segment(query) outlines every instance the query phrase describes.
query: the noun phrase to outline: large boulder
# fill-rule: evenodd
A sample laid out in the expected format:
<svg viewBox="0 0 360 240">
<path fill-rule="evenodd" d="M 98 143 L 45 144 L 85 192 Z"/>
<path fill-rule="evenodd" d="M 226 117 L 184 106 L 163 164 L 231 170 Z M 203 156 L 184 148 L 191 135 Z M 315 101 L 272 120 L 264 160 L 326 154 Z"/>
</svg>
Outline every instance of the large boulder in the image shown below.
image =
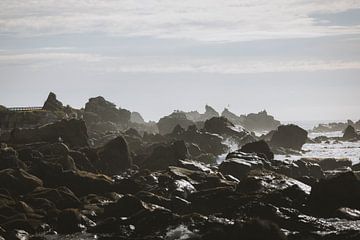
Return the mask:
<svg viewBox="0 0 360 240">
<path fill-rule="evenodd" d="M 192 156 L 200 155 L 202 153 L 210 153 L 215 155 L 219 155 L 224 153 L 228 150 L 228 146 L 223 143 L 223 138 L 217 134 L 210 133 L 205 131 L 199 131 L 195 125 L 191 126 L 186 130 L 179 125 L 177 125 L 171 134 L 164 135 L 170 139 L 184 140 L 185 142 L 195 144 L 199 149 L 201 151 L 194 155 L 191 148 L 189 149 Z"/>
<path fill-rule="evenodd" d="M 204 123 L 204 127 L 203 130 L 207 132 L 212 133 L 218 134 L 227 139 L 229 138 L 234 141 L 237 145 L 242 145 L 256 140 L 254 136 L 244 129 L 233 124 L 227 119 L 223 117 L 215 117 L 208 120 Z"/>
<path fill-rule="evenodd" d="M 175 165 L 175 166 L 179 164 L 178 160 L 182 160 L 187 159 L 189 154 L 188 151 L 187 147 L 184 141 L 180 140 L 179 140 L 169 144 L 162 144 L 154 148 L 151 154 L 145 161 L 142 165 L 143 168 L 145 168 L 153 170 L 157 170 L 166 169 L 171 165 Z"/>
<path fill-rule="evenodd" d="M 278 127 L 277 131 L 274 132 L 270 141 L 270 145 L 273 147 L 280 147 L 289 148 L 297 150 L 301 150 L 302 147 L 305 143 L 307 139 L 307 131 L 306 131 L 298 126 L 296 125 L 290 124 L 288 125 L 282 125 Z"/>
<path fill-rule="evenodd" d="M 346 172 L 329 179 L 323 179 L 318 182 L 312 186 L 311 193 L 309 199 L 309 204 L 312 209 L 319 214 L 328 216 L 332 214 L 335 210 L 339 208 L 344 207 L 354 208 L 360 210 L 360 182 L 358 177 L 352 172 Z"/>
<path fill-rule="evenodd" d="M 270 149 L 267 143 L 263 140 L 255 142 L 254 142 L 243 145 L 240 150 L 241 152 L 252 153 L 256 153 L 257 155 L 265 157 L 267 160 L 271 160 L 274 159 L 274 155 L 272 151 Z"/>
<path fill-rule="evenodd" d="M 131 114 L 131 112 L 125 109 L 120 109 L 122 108 L 117 109 L 115 104 L 112 103 L 106 100 L 103 97 L 99 96 L 98 97 L 92 98 L 89 99 L 85 106 L 85 112 L 90 112 L 94 113 L 98 115 L 102 121 L 109 121 L 115 123 L 123 124 L 127 124 L 130 120 Z"/>
<path fill-rule="evenodd" d="M 255 154 L 244 153 L 239 151 L 234 151 L 236 152 L 229 153 L 226 158 L 226 160 L 222 162 L 219 166 L 219 170 L 222 174 L 226 175 L 230 175 L 236 178 L 240 179 L 245 177 L 252 170 L 258 169 L 262 169 L 265 165 L 264 164 L 266 160 L 265 159 L 260 157 Z"/>
<path fill-rule="evenodd" d="M 356 132 L 356 131 L 353 126 L 349 125 L 348 125 L 344 132 L 343 137 L 344 140 L 348 140 L 357 139 L 359 137 L 357 133 Z"/>
<path fill-rule="evenodd" d="M 15 129 L 11 132 L 11 136 L 10 141 L 16 144 L 24 144 L 38 142 L 47 142 L 52 143 L 62 141 L 71 147 L 81 147 L 88 146 L 88 138 L 87 129 L 84 121 L 82 120 L 72 119 L 68 120 L 64 119 L 59 121 L 39 127 L 27 129 Z"/>
<path fill-rule="evenodd" d="M 63 104 L 59 101 L 57 99 L 56 95 L 52 92 L 50 92 L 47 99 L 44 104 L 42 108 L 43 110 L 52 111 L 58 111 L 63 109 Z"/>
<path fill-rule="evenodd" d="M 108 174 L 118 174 L 127 169 L 131 167 L 132 163 L 131 159 L 129 155 L 129 151 L 128 146 L 126 140 L 121 136 L 116 137 L 118 138 L 113 139 L 107 143 L 102 147 L 98 149 L 98 154 L 101 162 L 99 166 L 102 166 L 104 172 Z"/>
</svg>

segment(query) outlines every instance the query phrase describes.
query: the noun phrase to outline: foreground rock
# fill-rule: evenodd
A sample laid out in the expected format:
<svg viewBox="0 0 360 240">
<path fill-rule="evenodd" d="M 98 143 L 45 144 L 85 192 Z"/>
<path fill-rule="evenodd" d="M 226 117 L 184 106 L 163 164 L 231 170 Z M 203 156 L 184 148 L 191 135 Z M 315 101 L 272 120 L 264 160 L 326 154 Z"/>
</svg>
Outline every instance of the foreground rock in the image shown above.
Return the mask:
<svg viewBox="0 0 360 240">
<path fill-rule="evenodd" d="M 289 148 L 297 150 L 301 150 L 302 146 L 306 143 L 308 133 L 303 129 L 295 125 L 291 124 L 289 125 L 285 125 L 279 126 L 277 130 L 273 133 L 270 141 L 270 145 L 273 147 L 280 147 Z"/>
</svg>

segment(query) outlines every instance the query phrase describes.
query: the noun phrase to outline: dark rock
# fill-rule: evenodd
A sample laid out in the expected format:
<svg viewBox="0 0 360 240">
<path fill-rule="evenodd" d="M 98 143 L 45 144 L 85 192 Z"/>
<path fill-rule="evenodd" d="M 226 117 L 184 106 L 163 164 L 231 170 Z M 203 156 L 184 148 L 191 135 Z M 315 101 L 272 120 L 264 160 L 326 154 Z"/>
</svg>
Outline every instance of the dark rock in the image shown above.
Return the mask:
<svg viewBox="0 0 360 240">
<path fill-rule="evenodd" d="M 131 112 L 125 109 L 117 109 L 115 105 L 115 104 L 105 100 L 103 97 L 99 96 L 100 97 L 90 98 L 89 100 L 86 104 L 85 107 L 85 111 L 94 113 L 98 115 L 102 121 L 109 121 L 115 123 L 123 124 L 127 124 L 130 120 Z"/>
<path fill-rule="evenodd" d="M 315 212 L 322 215 L 328 216 L 332 214 L 336 209 L 343 207 L 347 207 L 356 209 L 360 209 L 360 182 L 357 176 L 352 172 L 346 172 L 329 179 L 323 179 L 318 182 L 312 186 L 311 192 L 309 200 L 309 204 L 313 210 Z"/>
<path fill-rule="evenodd" d="M 235 177 L 236 178 L 240 179 L 244 177 L 252 170 L 257 169 L 261 169 L 264 167 L 265 159 L 253 154 L 244 153 L 237 151 L 238 152 L 231 153 L 227 156 L 225 161 L 222 162 L 219 166 L 219 170 L 222 174 L 227 175 L 231 175 Z"/>
<path fill-rule="evenodd" d="M 206 153 L 210 153 L 215 155 L 219 155 L 224 153 L 228 150 L 228 146 L 222 143 L 224 139 L 219 135 L 198 130 L 195 125 L 191 126 L 186 130 L 179 125 L 174 128 L 174 131 L 170 134 L 166 135 L 167 138 L 180 140 L 184 140 L 189 145 L 190 143 L 195 144 L 199 148 L 200 152 L 198 152 L 193 155 L 196 146 L 190 146 L 189 151 L 191 155 L 196 156 L 197 154 L 201 154 L 201 152 Z"/>
<path fill-rule="evenodd" d="M 188 119 L 187 118 L 184 112 L 175 112 L 167 116 L 161 118 L 157 124 L 159 131 L 160 134 L 163 135 L 168 134 L 173 132 L 174 128 L 178 125 L 185 129 L 192 125 L 194 125 L 194 122 Z"/>
<path fill-rule="evenodd" d="M 274 117 L 270 115 L 269 116 L 265 110 L 255 114 L 257 113 L 251 113 L 245 116 L 244 115 L 244 120 L 242 126 L 250 131 L 268 131 L 276 129 L 280 125 L 280 121 L 274 119 Z"/>
<path fill-rule="evenodd" d="M 179 165 L 178 160 L 182 159 L 187 159 L 188 155 L 189 155 L 185 142 L 180 140 L 181 141 L 176 141 L 169 145 L 164 144 L 156 147 L 151 154 L 147 160 L 143 163 L 142 167 L 145 168 L 152 169 L 150 170 L 165 169 L 171 165 Z"/>
<path fill-rule="evenodd" d="M 349 127 L 348 125 L 344 132 L 343 137 L 344 140 L 348 140 L 357 139 L 359 137 L 355 130 L 353 126 L 349 125 Z"/>
<path fill-rule="evenodd" d="M 8 168 L 15 168 L 13 169 L 21 168 L 25 169 L 26 167 L 26 165 L 18 158 L 18 154 L 13 148 L 4 146 L 1 146 L 0 149 L 0 170 L 2 170 Z"/>
<path fill-rule="evenodd" d="M 37 187 L 42 186 L 43 184 L 42 180 L 33 175 L 32 175 L 21 169 L 5 169 L 0 171 L 0 188 L 3 188 L 8 190 L 13 193 L 22 194 L 30 192 Z"/>
<path fill-rule="evenodd" d="M 78 197 L 69 189 L 65 187 L 59 187 L 55 189 L 47 188 L 38 188 L 36 189 L 28 195 L 29 198 L 34 199 L 46 199 L 55 204 L 55 206 L 59 209 L 73 208 L 77 208 L 81 206 L 81 203 Z"/>
<path fill-rule="evenodd" d="M 59 233 L 66 234 L 78 232 L 83 228 L 79 227 L 82 222 L 82 218 L 79 210 L 77 209 L 63 209 L 58 216 L 57 229 Z"/>
<path fill-rule="evenodd" d="M 241 152 L 250 153 L 255 153 L 262 157 L 267 158 L 265 159 L 270 160 L 274 159 L 274 155 L 271 151 L 268 145 L 265 141 L 261 140 L 261 141 L 249 143 L 242 146 L 240 150 Z"/>
<path fill-rule="evenodd" d="M 63 119 L 63 120 L 46 125 L 37 128 L 25 129 L 14 129 L 11 133 L 11 142 L 18 144 L 23 144 L 37 142 L 47 142 L 52 143 L 62 141 L 68 145 L 72 147 L 81 147 L 88 146 L 88 140 L 87 129 L 84 121 L 80 120 L 73 119 L 67 120 Z"/>
<path fill-rule="evenodd" d="M 307 139 L 307 132 L 303 129 L 295 125 L 291 124 L 289 125 L 282 125 L 278 127 L 277 131 L 274 132 L 272 137 L 270 141 L 270 145 L 273 147 L 280 147 L 289 148 L 297 150 L 301 150 L 302 147 L 305 143 Z"/>
<path fill-rule="evenodd" d="M 104 172 L 110 174 L 118 174 L 123 171 L 131 167 L 132 163 L 131 159 L 129 155 L 129 151 L 126 140 L 122 136 L 118 136 L 118 137 L 112 140 L 107 143 L 102 147 L 98 149 L 98 153 L 101 163 Z"/>
<path fill-rule="evenodd" d="M 63 110 L 63 104 L 59 101 L 57 100 L 56 95 L 52 92 L 50 92 L 47 99 L 44 104 L 43 106 L 43 110 L 52 111 L 59 111 Z"/>
</svg>

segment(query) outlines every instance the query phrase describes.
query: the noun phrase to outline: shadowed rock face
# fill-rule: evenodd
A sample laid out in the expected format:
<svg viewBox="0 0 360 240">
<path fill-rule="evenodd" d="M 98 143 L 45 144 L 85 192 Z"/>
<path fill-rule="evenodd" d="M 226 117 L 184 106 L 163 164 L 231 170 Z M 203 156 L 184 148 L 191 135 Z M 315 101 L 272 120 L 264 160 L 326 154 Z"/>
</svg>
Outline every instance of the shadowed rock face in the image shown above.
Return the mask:
<svg viewBox="0 0 360 240">
<path fill-rule="evenodd" d="M 100 97 L 90 98 L 89 101 L 86 103 L 85 108 L 85 112 L 91 112 L 97 114 L 99 118 L 103 121 L 109 121 L 114 123 L 125 124 L 129 122 L 131 114 L 131 112 L 125 109 L 117 109 L 115 105 L 115 104 L 105 100 L 103 97 L 99 96 Z"/>
<path fill-rule="evenodd" d="M 245 145 L 241 147 L 240 151 L 248 153 L 255 153 L 259 155 L 260 156 L 264 156 L 267 160 L 271 160 L 274 159 L 274 155 L 271 151 L 268 145 L 265 141 L 261 140 L 261 141 L 254 142 L 246 144 Z"/>
<path fill-rule="evenodd" d="M 104 146 L 98 149 L 98 154 L 101 162 L 100 165 L 103 166 L 103 172 L 111 175 L 114 174 L 118 174 L 127 169 L 131 167 L 132 163 L 131 159 L 129 155 L 129 151 L 127 143 L 125 139 L 121 135 L 105 144 Z"/>
<path fill-rule="evenodd" d="M 81 147 L 88 146 L 88 140 L 87 129 L 84 121 L 75 119 L 67 120 L 63 119 L 63 120 L 42 126 L 37 128 L 25 129 L 15 129 L 11 132 L 11 136 L 10 141 L 17 144 L 23 144 L 37 142 L 52 142 L 50 143 L 61 141 L 72 147 Z"/>
<path fill-rule="evenodd" d="M 56 95 L 52 92 L 50 92 L 47 99 L 44 104 L 43 106 L 43 110 L 54 111 L 59 111 L 63 109 L 63 104 L 59 101 L 57 99 Z"/>
<path fill-rule="evenodd" d="M 274 147 L 280 147 L 289 148 L 297 150 L 301 150 L 302 147 L 305 143 L 307 139 L 307 131 L 295 125 L 291 124 L 289 125 L 285 125 L 279 126 L 277 130 L 274 132 L 270 141 L 270 145 Z"/>
</svg>

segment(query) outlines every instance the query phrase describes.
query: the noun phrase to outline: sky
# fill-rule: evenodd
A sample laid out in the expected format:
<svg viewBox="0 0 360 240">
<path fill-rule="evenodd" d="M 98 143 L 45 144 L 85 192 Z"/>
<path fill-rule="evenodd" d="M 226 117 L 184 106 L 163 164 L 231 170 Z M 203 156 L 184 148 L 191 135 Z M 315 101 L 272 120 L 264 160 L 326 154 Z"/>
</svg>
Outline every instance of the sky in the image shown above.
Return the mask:
<svg viewBox="0 0 360 240">
<path fill-rule="evenodd" d="M 280 120 L 360 120 L 360 0 L 184 0 L 180 1 L 158 0 L 0 0 L 0 105 L 11 106 L 41 106 L 50 91 L 54 91 L 63 103 L 76 107 L 83 107 L 88 98 L 101 95 L 123 108 L 140 112 L 146 120 L 156 120 L 176 109 L 187 111 L 196 110 L 203 112 L 206 103 L 221 112 L 225 106 L 237 114 L 241 114 L 266 110 Z"/>
</svg>

